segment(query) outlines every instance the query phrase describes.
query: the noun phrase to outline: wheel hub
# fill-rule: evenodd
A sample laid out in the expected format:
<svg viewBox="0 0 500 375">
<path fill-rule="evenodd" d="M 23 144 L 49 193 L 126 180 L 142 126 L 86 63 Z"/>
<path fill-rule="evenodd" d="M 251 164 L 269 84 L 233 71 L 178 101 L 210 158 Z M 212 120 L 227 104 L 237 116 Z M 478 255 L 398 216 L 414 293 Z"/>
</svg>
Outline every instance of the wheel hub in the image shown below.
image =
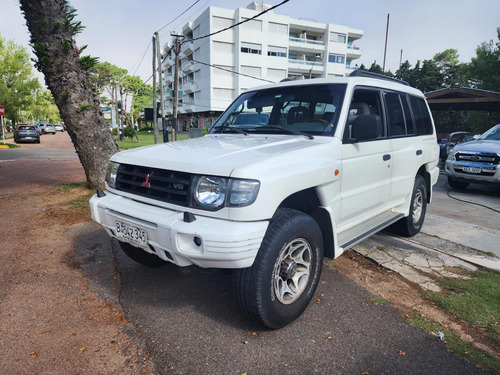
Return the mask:
<svg viewBox="0 0 500 375">
<path fill-rule="evenodd" d="M 284 279 L 288 280 L 293 278 L 295 275 L 297 271 L 297 263 L 290 259 L 285 259 L 281 264 L 280 272 L 280 276 Z"/>
</svg>

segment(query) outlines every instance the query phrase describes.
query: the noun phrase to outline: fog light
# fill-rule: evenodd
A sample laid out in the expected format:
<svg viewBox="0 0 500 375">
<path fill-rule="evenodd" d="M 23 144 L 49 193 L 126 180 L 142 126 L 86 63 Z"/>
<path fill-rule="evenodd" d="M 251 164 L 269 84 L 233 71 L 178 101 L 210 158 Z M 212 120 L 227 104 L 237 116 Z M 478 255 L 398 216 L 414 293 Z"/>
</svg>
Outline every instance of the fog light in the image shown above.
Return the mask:
<svg viewBox="0 0 500 375">
<path fill-rule="evenodd" d="M 201 246 L 202 242 L 201 238 L 200 238 L 196 236 L 195 238 L 194 236 L 194 242 L 197 246 Z"/>
</svg>

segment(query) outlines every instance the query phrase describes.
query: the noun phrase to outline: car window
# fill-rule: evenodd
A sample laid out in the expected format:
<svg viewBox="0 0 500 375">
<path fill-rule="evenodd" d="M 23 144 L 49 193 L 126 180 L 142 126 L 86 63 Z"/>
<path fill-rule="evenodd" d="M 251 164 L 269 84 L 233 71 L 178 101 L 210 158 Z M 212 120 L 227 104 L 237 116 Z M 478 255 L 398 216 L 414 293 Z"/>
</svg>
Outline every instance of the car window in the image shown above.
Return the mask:
<svg viewBox="0 0 500 375">
<path fill-rule="evenodd" d="M 360 88 L 356 89 L 351 100 L 349 110 L 346 126 L 344 130 L 343 140 L 354 139 L 366 141 L 367 140 L 381 138 L 386 136 L 386 131 L 383 125 L 383 120 L 381 96 L 381 92 L 378 90 Z"/>
<path fill-rule="evenodd" d="M 489 130 L 480 137 L 479 139 L 486 140 L 500 140 L 500 125 L 497 125 Z"/>
<path fill-rule="evenodd" d="M 410 101 L 412 108 L 415 120 L 416 134 L 419 135 L 428 135 L 433 134 L 433 130 L 431 116 L 429 112 L 424 99 L 413 96 L 410 96 Z"/>
<path fill-rule="evenodd" d="M 332 136 L 336 127 L 346 88 L 345 84 L 319 84 L 314 85 L 306 85 L 284 86 L 262 90 L 246 92 L 239 96 L 223 114 L 209 133 L 235 132 L 262 133 L 292 134 L 299 132 L 315 135 Z"/>
</svg>

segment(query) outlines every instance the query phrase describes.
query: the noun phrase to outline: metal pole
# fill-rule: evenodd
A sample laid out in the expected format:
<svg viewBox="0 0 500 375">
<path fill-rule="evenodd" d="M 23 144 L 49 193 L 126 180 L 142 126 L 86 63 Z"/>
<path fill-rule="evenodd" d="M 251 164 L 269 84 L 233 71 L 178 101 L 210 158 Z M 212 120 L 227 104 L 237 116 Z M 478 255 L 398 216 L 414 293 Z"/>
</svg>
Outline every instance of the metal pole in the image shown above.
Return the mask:
<svg viewBox="0 0 500 375">
<path fill-rule="evenodd" d="M 383 67 L 382 69 L 384 73 L 385 71 L 386 55 L 387 47 L 388 35 L 389 23 L 390 13 L 389 15 L 388 13 L 387 18 L 386 34 L 385 41 L 384 56 L 383 63 Z"/>
<path fill-rule="evenodd" d="M 174 77 L 173 110 L 173 122 L 174 122 L 172 130 L 172 137 L 175 142 L 176 138 L 177 131 L 178 109 L 178 103 L 179 81 L 179 56 L 181 44 L 180 41 L 180 37 L 183 37 L 183 35 L 170 34 L 175 37 L 175 44 L 174 48 L 175 56 L 175 66 Z"/>
<path fill-rule="evenodd" d="M 2 114 L 0 117 L 0 120 L 2 128 L 3 139 L 3 143 L 6 144 L 6 139 L 4 123 L 4 117 Z"/>
<path fill-rule="evenodd" d="M 168 142 L 168 133 L 166 128 L 165 117 L 165 111 L 164 92 L 163 81 L 162 60 L 162 56 L 161 52 L 160 41 L 158 32 L 155 33 L 157 48 L 157 54 L 158 64 L 159 76 L 160 98 L 161 120 L 162 128 L 163 142 Z"/>
<path fill-rule="evenodd" d="M 157 115 L 156 92 L 156 47 L 155 36 L 153 36 L 152 41 L 152 47 L 153 57 L 152 61 L 153 69 L 153 106 L 152 104 L 153 110 L 153 119 L 154 139 L 154 143 L 156 144 L 158 143 L 159 135 L 157 124 Z"/>
<path fill-rule="evenodd" d="M 401 49 L 400 54 L 399 70 L 398 71 L 398 79 L 401 79 L 401 69 L 402 61 L 403 49 Z"/>
<path fill-rule="evenodd" d="M 119 141 L 123 141 L 123 135 L 121 117 L 121 111 L 118 104 L 118 87 L 115 82 L 115 106 L 116 114 L 118 121 L 119 137 Z"/>
</svg>

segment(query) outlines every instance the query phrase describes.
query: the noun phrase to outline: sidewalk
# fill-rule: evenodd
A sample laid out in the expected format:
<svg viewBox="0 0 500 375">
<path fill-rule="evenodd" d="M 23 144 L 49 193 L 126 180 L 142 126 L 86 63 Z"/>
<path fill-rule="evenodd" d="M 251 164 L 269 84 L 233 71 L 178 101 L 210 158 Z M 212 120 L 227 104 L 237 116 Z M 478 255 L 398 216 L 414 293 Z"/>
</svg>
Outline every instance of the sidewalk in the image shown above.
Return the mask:
<svg viewBox="0 0 500 375">
<path fill-rule="evenodd" d="M 399 274 L 406 279 L 417 284 L 426 290 L 441 291 L 435 280 L 436 277 L 468 278 L 467 272 L 478 270 L 478 266 L 500 271 L 500 232 L 493 230 L 486 231 L 477 226 L 457 220 L 435 215 L 427 215 L 421 233 L 413 238 L 404 238 L 392 235 L 387 232 L 380 233 L 355 246 L 353 250 L 372 260 L 378 264 Z"/>
</svg>

